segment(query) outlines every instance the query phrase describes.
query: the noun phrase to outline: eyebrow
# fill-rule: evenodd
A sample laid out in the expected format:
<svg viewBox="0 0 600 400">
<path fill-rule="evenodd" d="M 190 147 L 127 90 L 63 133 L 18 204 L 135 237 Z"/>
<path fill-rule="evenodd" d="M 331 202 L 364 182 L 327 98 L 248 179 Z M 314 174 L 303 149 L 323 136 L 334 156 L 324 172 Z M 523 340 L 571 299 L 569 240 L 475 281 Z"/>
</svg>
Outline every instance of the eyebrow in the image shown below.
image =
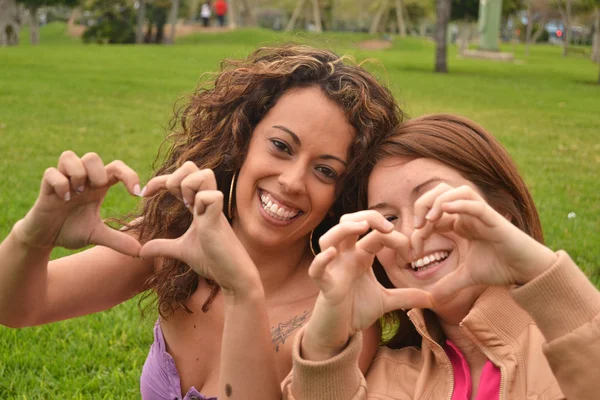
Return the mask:
<svg viewBox="0 0 600 400">
<path fill-rule="evenodd" d="M 449 183 L 449 181 L 445 179 L 438 177 L 434 177 L 416 186 L 411 190 L 411 194 L 414 196 L 418 194 L 424 187 L 432 183 L 437 182 L 444 182 Z M 390 204 L 385 202 L 381 202 L 367 208 L 370 210 L 376 210 L 390 208 L 394 208 Z"/>
<path fill-rule="evenodd" d="M 293 141 L 299 146 L 301 145 L 301 141 L 300 139 L 293 131 L 286 127 L 281 125 L 273 125 L 272 127 L 283 131 L 287 133 L 291 136 Z M 320 155 L 319 158 L 327 160 L 335 160 L 341 163 L 346 167 L 348 166 L 347 162 L 340 158 L 329 154 L 323 154 L 325 155 Z"/>
<path fill-rule="evenodd" d="M 445 179 L 439 178 L 441 177 L 433 177 L 414 187 L 411 192 L 414 195 L 418 194 L 424 187 L 432 183 L 437 182 L 444 182 L 449 183 L 449 181 Z"/>
</svg>

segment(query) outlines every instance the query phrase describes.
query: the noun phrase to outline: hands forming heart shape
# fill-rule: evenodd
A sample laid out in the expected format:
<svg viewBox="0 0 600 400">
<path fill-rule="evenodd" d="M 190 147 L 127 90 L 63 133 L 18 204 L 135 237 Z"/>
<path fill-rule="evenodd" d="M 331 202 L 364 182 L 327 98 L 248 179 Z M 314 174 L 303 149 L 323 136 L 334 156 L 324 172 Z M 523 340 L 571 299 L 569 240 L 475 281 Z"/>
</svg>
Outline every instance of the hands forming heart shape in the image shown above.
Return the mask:
<svg viewBox="0 0 600 400">
<path fill-rule="evenodd" d="M 225 290 L 245 290 L 256 287 L 259 277 L 256 268 L 249 268 L 253 263 L 231 228 L 223 213 L 223 194 L 218 191 L 214 174 L 211 170 L 200 170 L 193 162 L 187 162 L 172 174 L 155 177 L 141 191 L 137 173 L 120 160 L 105 165 L 97 154 L 89 153 L 80 158 L 74 152 L 66 151 L 60 156 L 57 168 L 48 168 L 44 174 L 38 199 L 26 216 L 14 226 L 15 232 L 21 241 L 32 247 L 50 249 L 58 246 L 70 249 L 77 249 L 90 245 L 100 245 L 109 247 L 121 253 L 135 257 L 170 257 L 183 261 L 203 277 L 214 280 Z M 167 190 L 184 202 L 194 217 L 193 222 L 184 235 L 175 239 L 153 239 L 142 245 L 131 235 L 126 232 L 113 229 L 104 224 L 100 215 L 100 207 L 109 189 L 121 181 L 131 195 L 142 197 L 152 196 L 162 190 Z"/>
<path fill-rule="evenodd" d="M 340 223 L 321 237 L 320 246 L 324 251 L 317 256 L 310 267 L 309 273 L 321 290 L 317 304 L 324 305 L 319 310 L 316 306 L 312 319 L 321 312 L 321 321 L 336 320 L 351 328 L 349 334 L 367 328 L 382 315 L 393 310 L 415 308 L 432 308 L 449 300 L 461 289 L 476 285 L 506 285 L 525 284 L 549 268 L 556 260 L 556 254 L 523 232 L 495 210 L 470 186 L 453 187 L 442 183 L 419 198 L 414 208 L 415 222 L 414 230 L 405 235 L 395 229 L 394 225 L 377 211 L 369 210 L 343 216 Z M 452 270 L 447 270 L 426 290 L 419 288 L 405 288 L 387 289 L 381 286 L 373 273 L 372 266 L 375 256 L 384 249 L 393 249 L 396 254 L 396 265 L 383 265 L 394 283 L 394 274 L 412 274 L 410 263 L 423 256 L 424 243 L 435 234 L 452 235 L 455 243 L 461 242 L 452 251 L 459 253 L 453 259 L 454 265 Z"/>
</svg>

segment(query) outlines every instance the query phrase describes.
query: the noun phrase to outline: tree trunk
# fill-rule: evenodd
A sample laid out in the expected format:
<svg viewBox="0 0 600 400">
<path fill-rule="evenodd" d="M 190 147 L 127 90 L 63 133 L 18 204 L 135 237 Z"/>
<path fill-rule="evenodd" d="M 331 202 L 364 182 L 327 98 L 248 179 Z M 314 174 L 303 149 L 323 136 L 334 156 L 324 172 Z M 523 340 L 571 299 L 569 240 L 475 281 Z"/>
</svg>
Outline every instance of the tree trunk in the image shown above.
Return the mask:
<svg viewBox="0 0 600 400">
<path fill-rule="evenodd" d="M 39 44 L 39 24 L 37 16 L 38 6 L 29 6 L 28 8 L 30 16 L 30 42 L 33 46 Z"/>
<path fill-rule="evenodd" d="M 396 12 L 398 27 L 399 34 L 402 38 L 407 36 L 407 32 L 405 20 L 404 4 L 404 0 L 395 0 L 395 4 Z"/>
<path fill-rule="evenodd" d="M 243 7 L 244 12 L 242 13 L 243 17 L 243 24 L 247 26 L 253 26 L 253 27 L 257 26 L 257 20 L 255 10 L 253 6 L 247 1 L 249 0 L 242 0 L 244 9 Z"/>
<path fill-rule="evenodd" d="M 313 19 L 315 26 L 316 32 L 318 33 L 322 33 L 322 29 L 321 16 L 320 8 L 318 0 L 312 0 L 313 15 Z"/>
<path fill-rule="evenodd" d="M 164 42 L 168 44 L 175 44 L 176 27 L 178 18 L 179 10 L 179 0 L 172 0 L 172 5 L 169 16 L 170 32 L 168 36 Z"/>
<path fill-rule="evenodd" d="M 146 15 L 145 17 L 146 11 L 146 0 L 139 0 L 139 8 L 137 14 L 136 38 L 136 44 L 140 44 L 144 43 L 144 35 L 143 28 L 145 23 Z"/>
<path fill-rule="evenodd" d="M 594 32 L 592 44 L 592 53 L 591 57 L 592 61 L 596 63 L 600 63 L 600 6 L 595 8 L 594 23 Z"/>
<path fill-rule="evenodd" d="M 388 11 L 388 5 L 389 1 L 387 0 L 381 0 L 381 2 L 378 10 L 373 20 L 369 30 L 369 34 L 374 34 L 378 32 L 379 30 L 379 26 L 380 26 L 383 15 Z"/>
<path fill-rule="evenodd" d="M 528 0 L 527 5 L 527 23 L 525 39 L 525 56 L 528 57 L 529 55 L 529 50 L 531 43 L 532 36 L 534 24 L 533 17 L 533 0 Z"/>
<path fill-rule="evenodd" d="M 451 6 L 451 0 L 436 0 L 436 32 L 435 36 L 436 40 L 435 68 L 435 72 L 440 73 L 448 73 L 447 62 L 447 36 L 448 24 L 450 16 Z"/>
<path fill-rule="evenodd" d="M 545 29 L 545 26 L 548 20 L 549 15 L 548 14 L 548 10 L 546 9 L 547 10 L 542 10 L 542 14 L 541 16 L 538 24 L 540 28 L 534 33 L 531 39 L 532 44 L 538 43 L 537 42 L 539 38 L 543 33 Z"/>
<path fill-rule="evenodd" d="M 228 25 L 230 29 L 236 29 L 237 27 L 237 5 L 236 0 L 228 0 L 228 12 L 227 10 L 228 18 Z"/>
<path fill-rule="evenodd" d="M 304 1 L 306 0 L 299 0 L 296 5 L 291 17 L 286 26 L 285 31 L 288 32 L 293 30 L 295 26 L 298 16 L 302 10 L 304 6 Z"/>
<path fill-rule="evenodd" d="M 571 20 L 571 0 L 565 0 L 565 8 L 562 7 L 562 0 L 557 0 L 557 5 L 563 21 L 564 32 L 563 33 L 563 57 L 566 57 L 568 54 L 568 48 L 570 40 L 571 34 L 571 28 L 570 24 Z"/>
</svg>

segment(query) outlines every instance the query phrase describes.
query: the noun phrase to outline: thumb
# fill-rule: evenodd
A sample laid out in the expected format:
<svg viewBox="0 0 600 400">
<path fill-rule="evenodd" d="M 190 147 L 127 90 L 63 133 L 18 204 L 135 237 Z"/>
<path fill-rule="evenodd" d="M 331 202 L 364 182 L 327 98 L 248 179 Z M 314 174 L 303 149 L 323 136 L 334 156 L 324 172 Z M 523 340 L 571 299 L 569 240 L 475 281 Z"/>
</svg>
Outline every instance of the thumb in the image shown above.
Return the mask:
<svg viewBox="0 0 600 400">
<path fill-rule="evenodd" d="M 436 305 L 442 304 L 450 300 L 456 293 L 465 288 L 474 285 L 472 278 L 465 268 L 459 268 L 441 279 L 429 290 L 433 300 Z"/>
<path fill-rule="evenodd" d="M 121 231 L 113 229 L 100 222 L 97 231 L 96 229 L 89 241 L 94 244 L 108 247 L 121 253 L 135 257 L 139 255 L 141 244 L 133 237 Z"/>
<path fill-rule="evenodd" d="M 382 289 L 384 293 L 384 305 L 383 303 L 384 312 L 388 312 L 400 309 L 423 308 L 431 308 L 434 303 L 431 294 L 428 292 L 420 289 L 410 288 L 397 288 L 395 289 Z"/>
<path fill-rule="evenodd" d="M 149 241 L 142 246 L 139 253 L 140 257 L 144 258 L 149 257 L 164 257 L 181 260 L 181 253 L 176 245 L 177 243 L 177 239 L 155 239 Z"/>
</svg>

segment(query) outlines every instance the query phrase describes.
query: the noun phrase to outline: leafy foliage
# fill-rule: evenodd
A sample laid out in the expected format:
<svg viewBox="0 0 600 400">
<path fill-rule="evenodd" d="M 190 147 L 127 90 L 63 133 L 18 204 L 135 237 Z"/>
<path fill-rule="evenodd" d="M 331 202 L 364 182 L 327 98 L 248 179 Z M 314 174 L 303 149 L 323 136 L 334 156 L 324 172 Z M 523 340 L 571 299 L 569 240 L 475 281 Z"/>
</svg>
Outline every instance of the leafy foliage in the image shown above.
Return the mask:
<svg viewBox="0 0 600 400">
<path fill-rule="evenodd" d="M 135 13 L 130 5 L 120 0 L 95 0 L 90 7 L 95 14 L 95 18 L 92 25 L 87 28 L 82 37 L 84 43 L 91 43 L 122 44 L 135 42 Z"/>
</svg>

